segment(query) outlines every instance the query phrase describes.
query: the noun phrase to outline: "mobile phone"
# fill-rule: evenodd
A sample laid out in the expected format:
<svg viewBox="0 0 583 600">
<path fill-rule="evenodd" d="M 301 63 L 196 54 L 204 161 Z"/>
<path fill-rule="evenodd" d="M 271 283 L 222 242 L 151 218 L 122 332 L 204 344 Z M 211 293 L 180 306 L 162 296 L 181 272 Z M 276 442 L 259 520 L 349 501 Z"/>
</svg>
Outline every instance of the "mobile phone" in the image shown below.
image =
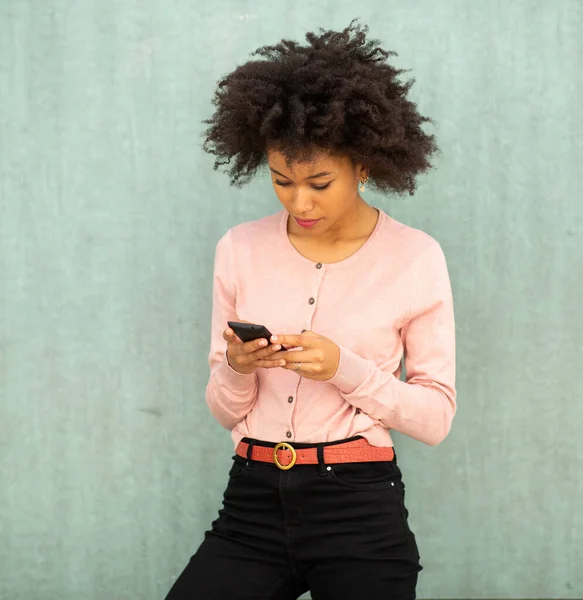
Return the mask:
<svg viewBox="0 0 583 600">
<path fill-rule="evenodd" d="M 269 343 L 272 334 L 264 325 L 248 323 L 244 323 L 228 321 L 228 325 L 243 342 L 251 341 L 262 338 L 266 338 Z"/>
</svg>

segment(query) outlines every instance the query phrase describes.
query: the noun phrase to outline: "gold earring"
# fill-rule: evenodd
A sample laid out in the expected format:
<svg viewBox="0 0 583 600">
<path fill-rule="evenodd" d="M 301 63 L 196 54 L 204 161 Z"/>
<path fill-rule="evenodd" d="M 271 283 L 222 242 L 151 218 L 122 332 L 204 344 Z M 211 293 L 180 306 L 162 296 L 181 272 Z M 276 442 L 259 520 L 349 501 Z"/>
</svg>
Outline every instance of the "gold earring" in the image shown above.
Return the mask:
<svg viewBox="0 0 583 600">
<path fill-rule="evenodd" d="M 363 182 L 361 179 L 361 184 L 360 191 L 363 192 L 365 191 L 365 185 L 368 181 L 368 175 L 367 177 Z"/>
</svg>

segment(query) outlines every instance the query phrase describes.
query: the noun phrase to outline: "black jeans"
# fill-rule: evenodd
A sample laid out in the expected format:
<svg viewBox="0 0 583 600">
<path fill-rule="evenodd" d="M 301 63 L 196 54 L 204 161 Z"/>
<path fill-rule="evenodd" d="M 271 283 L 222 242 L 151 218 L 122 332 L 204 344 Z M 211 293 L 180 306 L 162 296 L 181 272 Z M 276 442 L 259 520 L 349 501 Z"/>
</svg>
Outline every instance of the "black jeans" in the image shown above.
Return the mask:
<svg viewBox="0 0 583 600">
<path fill-rule="evenodd" d="M 296 465 L 286 472 L 273 465 L 234 456 L 223 501 L 223 507 L 203 542 L 171 589 L 165 600 L 292 600 L 309 590 L 313 600 L 367 599 L 414 600 L 418 572 L 422 569 L 414 536 L 407 523 L 408 512 L 404 504 L 404 486 L 396 461 L 325 465 L 320 451 L 320 465 Z M 247 442 L 265 446 L 274 445 L 246 438 Z M 316 446 L 293 443 L 296 448 Z"/>
</svg>

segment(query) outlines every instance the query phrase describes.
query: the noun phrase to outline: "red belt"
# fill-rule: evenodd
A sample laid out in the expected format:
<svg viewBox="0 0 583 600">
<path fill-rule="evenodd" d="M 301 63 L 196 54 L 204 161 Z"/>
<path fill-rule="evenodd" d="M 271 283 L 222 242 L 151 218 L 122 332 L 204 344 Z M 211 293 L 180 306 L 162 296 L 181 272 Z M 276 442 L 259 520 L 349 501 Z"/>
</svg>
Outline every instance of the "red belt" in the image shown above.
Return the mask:
<svg viewBox="0 0 583 600">
<path fill-rule="evenodd" d="M 366 438 L 353 441 L 331 445 L 323 446 L 324 462 L 328 464 L 349 463 L 356 462 L 369 462 L 392 461 L 394 457 L 394 451 L 392 447 L 377 447 L 370 445 Z M 295 464 L 319 464 L 316 447 L 304 448 L 295 448 L 289 443 L 283 442 L 271 447 L 253 445 L 251 460 L 255 461 L 273 463 L 283 470 L 291 469 Z M 241 441 L 236 448 L 236 454 L 247 459 L 248 443 Z"/>
</svg>

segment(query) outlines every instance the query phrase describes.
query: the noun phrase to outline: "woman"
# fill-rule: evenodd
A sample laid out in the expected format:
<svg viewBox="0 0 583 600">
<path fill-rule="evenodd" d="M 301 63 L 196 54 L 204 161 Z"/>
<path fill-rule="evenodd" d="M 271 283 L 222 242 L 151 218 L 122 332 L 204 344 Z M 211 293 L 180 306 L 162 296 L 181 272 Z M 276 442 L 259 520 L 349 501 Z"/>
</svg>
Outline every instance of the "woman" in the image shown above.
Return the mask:
<svg viewBox="0 0 583 600">
<path fill-rule="evenodd" d="M 230 170 L 233 184 L 240 184 L 266 163 L 283 211 L 233 228 L 222 237 L 216 249 L 210 358 L 211 374 L 206 393 L 207 404 L 219 423 L 231 432 L 236 450 L 220 515 L 166 598 L 171 599 L 292 599 L 309 590 L 313 599 L 413 599 L 420 566 L 415 536 L 408 525 L 403 485 L 390 434 L 392 429 L 434 446 L 447 436 L 456 409 L 454 316 L 450 282 L 442 248 L 430 235 L 402 224 L 368 203 L 359 194 L 368 180 L 378 191 L 414 194 L 415 176 L 431 167 L 427 159 L 437 150 L 434 139 L 420 129 L 425 120 L 406 96 L 410 85 L 395 80 L 401 72 L 385 62 L 388 56 L 354 21 L 343 31 L 307 35 L 307 47 L 288 41 L 255 51 L 265 59 L 246 63 L 220 82 L 215 101 L 216 113 L 209 123 L 204 149 L 217 156 L 215 168 L 236 158 Z M 226 322 L 244 321 L 266 325 L 274 337 L 242 343 Z M 400 381 L 403 355 L 408 381 Z"/>
</svg>

